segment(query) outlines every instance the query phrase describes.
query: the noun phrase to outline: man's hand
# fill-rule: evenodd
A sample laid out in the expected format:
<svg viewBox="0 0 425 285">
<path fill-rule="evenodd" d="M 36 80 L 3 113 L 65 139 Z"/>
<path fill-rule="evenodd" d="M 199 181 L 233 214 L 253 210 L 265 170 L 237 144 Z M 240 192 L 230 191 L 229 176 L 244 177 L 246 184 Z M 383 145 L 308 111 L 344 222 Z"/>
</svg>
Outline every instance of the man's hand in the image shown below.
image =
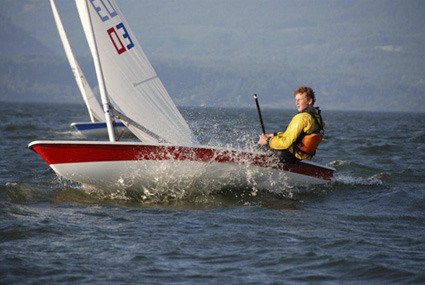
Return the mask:
<svg viewBox="0 0 425 285">
<path fill-rule="evenodd" d="M 268 139 L 272 138 L 273 136 L 273 134 L 263 134 L 259 135 L 259 137 L 258 144 L 260 145 L 264 145 L 268 144 Z"/>
</svg>

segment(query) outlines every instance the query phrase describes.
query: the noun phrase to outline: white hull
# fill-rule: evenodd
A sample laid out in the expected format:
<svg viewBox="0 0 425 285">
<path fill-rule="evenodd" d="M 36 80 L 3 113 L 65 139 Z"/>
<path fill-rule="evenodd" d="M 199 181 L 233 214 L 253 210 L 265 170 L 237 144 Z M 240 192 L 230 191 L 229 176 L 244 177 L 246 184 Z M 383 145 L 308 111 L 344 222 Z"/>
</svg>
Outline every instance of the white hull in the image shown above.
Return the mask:
<svg viewBox="0 0 425 285">
<path fill-rule="evenodd" d="M 203 147 L 185 147 L 165 145 L 147 145 L 138 143 L 63 141 L 53 142 L 39 141 L 31 143 L 29 147 L 40 155 L 58 175 L 70 180 L 104 189 L 124 189 L 131 188 L 144 189 L 150 191 L 162 191 L 168 189 L 185 190 L 195 186 L 215 190 L 228 186 L 239 187 L 249 187 L 253 189 L 273 189 L 324 184 L 331 180 L 334 169 L 309 162 L 301 162 L 294 164 L 279 164 L 276 158 L 260 152 L 249 152 L 219 148 Z"/>
<path fill-rule="evenodd" d="M 214 188 L 220 188 L 224 186 L 247 187 L 251 187 L 265 189 L 323 184 L 327 182 L 321 179 L 279 170 L 247 165 L 240 165 L 232 163 L 211 163 L 187 161 L 116 161 L 114 162 L 97 162 L 62 164 L 50 165 L 53 170 L 59 175 L 70 180 L 104 189 L 130 188 L 151 189 L 171 188 L 180 189 L 185 189 L 189 186 L 198 185 L 208 185 Z"/>
</svg>

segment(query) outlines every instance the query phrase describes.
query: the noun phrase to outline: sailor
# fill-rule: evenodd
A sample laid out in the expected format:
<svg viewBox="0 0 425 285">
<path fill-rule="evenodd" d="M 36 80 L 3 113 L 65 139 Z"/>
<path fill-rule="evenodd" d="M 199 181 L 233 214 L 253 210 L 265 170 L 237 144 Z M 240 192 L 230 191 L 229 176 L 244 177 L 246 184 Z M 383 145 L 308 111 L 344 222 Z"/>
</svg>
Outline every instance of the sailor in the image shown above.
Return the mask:
<svg viewBox="0 0 425 285">
<path fill-rule="evenodd" d="M 315 99 L 315 94 L 311 87 L 301 86 L 296 88 L 293 94 L 298 112 L 292 119 L 284 132 L 260 134 L 258 144 L 264 146 L 268 146 L 270 150 L 275 151 L 279 157 L 280 161 L 286 163 L 294 163 L 300 160 L 307 159 L 311 159 L 315 154 L 317 148 L 323 138 L 324 130 L 324 124 L 318 107 L 314 107 Z"/>
</svg>

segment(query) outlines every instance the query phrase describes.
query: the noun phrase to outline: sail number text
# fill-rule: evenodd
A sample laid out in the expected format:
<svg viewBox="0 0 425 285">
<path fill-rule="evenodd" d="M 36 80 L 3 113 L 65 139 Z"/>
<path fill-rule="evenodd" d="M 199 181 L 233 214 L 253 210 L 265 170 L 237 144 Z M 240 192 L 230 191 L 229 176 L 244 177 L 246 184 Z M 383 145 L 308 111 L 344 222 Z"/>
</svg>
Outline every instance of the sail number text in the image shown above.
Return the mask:
<svg viewBox="0 0 425 285">
<path fill-rule="evenodd" d="M 107 32 L 118 54 L 121 54 L 130 49 L 134 47 L 134 44 L 124 24 L 122 22 L 108 29 Z M 109 0 L 90 0 L 91 4 L 98 15 L 102 22 L 108 21 L 118 15 L 117 11 L 110 2 Z"/>
</svg>

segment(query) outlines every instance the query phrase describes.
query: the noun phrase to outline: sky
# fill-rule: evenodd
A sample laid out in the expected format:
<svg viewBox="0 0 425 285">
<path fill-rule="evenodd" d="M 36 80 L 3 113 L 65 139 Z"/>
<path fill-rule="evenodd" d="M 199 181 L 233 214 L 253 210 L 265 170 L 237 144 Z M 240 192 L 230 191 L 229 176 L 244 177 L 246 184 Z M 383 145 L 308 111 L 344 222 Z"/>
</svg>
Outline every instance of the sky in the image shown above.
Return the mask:
<svg viewBox="0 0 425 285">
<path fill-rule="evenodd" d="M 287 105 L 292 99 L 281 94 L 290 94 L 297 85 L 311 85 L 320 97 L 319 102 L 331 109 L 421 111 L 425 100 L 425 26 L 425 1 L 399 0 L 325 0 L 321 1 L 249 0 L 212 1 L 202 0 L 116 0 L 148 56 L 158 67 L 157 72 L 164 74 L 166 86 L 180 100 L 193 104 L 212 105 L 219 101 L 228 104 L 235 101 L 242 105 L 246 104 L 245 94 L 260 93 L 266 104 L 271 106 Z M 60 57 L 64 55 L 47 0 L 2 0 L 0 15 L 26 31 Z M 76 54 L 81 57 L 89 55 L 73 0 L 55 0 Z M 180 80 L 180 70 L 190 70 L 187 81 Z M 230 94 L 231 100 L 222 99 L 223 94 Z"/>
</svg>

